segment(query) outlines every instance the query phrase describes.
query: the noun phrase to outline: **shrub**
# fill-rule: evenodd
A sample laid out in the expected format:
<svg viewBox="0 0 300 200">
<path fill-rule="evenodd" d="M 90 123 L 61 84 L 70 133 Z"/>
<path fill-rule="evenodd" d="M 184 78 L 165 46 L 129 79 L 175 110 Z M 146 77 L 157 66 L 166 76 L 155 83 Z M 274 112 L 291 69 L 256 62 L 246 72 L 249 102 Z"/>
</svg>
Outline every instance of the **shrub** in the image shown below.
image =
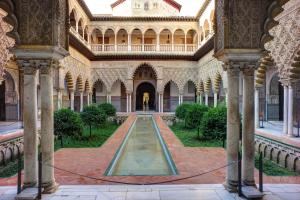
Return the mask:
<svg viewBox="0 0 300 200">
<path fill-rule="evenodd" d="M 107 116 L 115 116 L 116 114 L 116 109 L 112 104 L 108 103 L 101 103 L 103 104 L 99 104 L 98 107 L 99 109 L 104 111 Z"/>
<path fill-rule="evenodd" d="M 190 108 L 191 110 L 192 104 L 184 103 L 178 106 L 177 107 L 175 113 L 175 114 L 178 119 L 185 120 L 186 116 L 187 113 Z"/>
<path fill-rule="evenodd" d="M 83 108 L 83 110 L 80 114 L 81 118 L 85 125 L 89 126 L 90 132 L 90 137 L 92 134 L 92 126 L 98 126 L 102 125 L 106 122 L 107 116 L 104 111 L 100 109 L 96 106 L 95 105 L 91 105 Z"/>
<path fill-rule="evenodd" d="M 78 113 L 75 112 L 69 109 L 61 109 L 54 112 L 54 134 L 60 136 L 67 135 L 65 136 L 81 137 L 83 130 L 83 123 Z"/>
<path fill-rule="evenodd" d="M 202 117 L 204 114 L 204 113 L 208 111 L 208 107 L 204 105 L 196 104 L 192 104 L 191 108 L 187 110 L 187 111 L 185 119 L 186 125 L 189 128 L 196 128 L 200 126 L 200 124 Z"/>
<path fill-rule="evenodd" d="M 203 116 L 200 125 L 200 129 L 202 132 L 203 137 L 207 139 L 221 139 L 226 136 L 226 132 L 227 114 L 227 108 L 224 106 L 219 106 L 214 108 L 210 108 Z"/>
</svg>

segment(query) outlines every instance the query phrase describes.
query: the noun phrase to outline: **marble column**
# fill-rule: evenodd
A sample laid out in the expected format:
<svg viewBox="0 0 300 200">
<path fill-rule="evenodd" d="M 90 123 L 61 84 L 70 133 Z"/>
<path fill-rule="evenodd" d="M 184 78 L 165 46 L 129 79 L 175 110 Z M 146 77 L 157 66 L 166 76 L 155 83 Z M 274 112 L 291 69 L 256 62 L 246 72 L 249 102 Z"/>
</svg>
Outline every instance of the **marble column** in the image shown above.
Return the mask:
<svg viewBox="0 0 300 200">
<path fill-rule="evenodd" d="M 181 102 L 180 104 L 181 100 L 181 95 L 179 93 L 178 100 L 178 105 L 181 105 Z"/>
<path fill-rule="evenodd" d="M 203 98 L 202 94 L 200 94 L 199 99 L 199 104 L 201 104 L 202 106 L 203 102 Z"/>
<path fill-rule="evenodd" d="M 42 186 L 44 189 L 43 193 L 52 193 L 57 189 L 57 185 L 55 181 L 54 174 L 54 167 L 50 167 L 54 165 L 54 130 L 53 95 L 53 84 L 52 67 L 50 64 L 46 64 L 41 67 L 41 149 L 43 161 L 42 170 Z"/>
<path fill-rule="evenodd" d="M 130 94 L 126 93 L 126 111 L 128 114 L 129 110 L 129 95 Z"/>
<path fill-rule="evenodd" d="M 163 94 L 161 94 L 161 113 L 165 112 L 164 111 L 164 107 L 163 109 L 164 106 L 164 103 Z"/>
<path fill-rule="evenodd" d="M 294 130 L 293 123 L 293 89 L 292 85 L 289 85 L 288 90 L 288 136 L 290 137 L 294 137 L 293 130 L 294 132 L 293 128 Z"/>
<path fill-rule="evenodd" d="M 160 114 L 161 110 L 161 96 L 162 95 L 158 94 L 158 111 Z"/>
<path fill-rule="evenodd" d="M 80 91 L 80 113 L 83 109 L 83 93 L 84 92 Z"/>
<path fill-rule="evenodd" d="M 227 70 L 228 82 L 228 89 L 227 124 L 227 138 L 226 142 L 227 150 L 226 148 L 227 160 L 227 164 L 228 164 L 226 176 L 226 188 L 228 191 L 235 192 L 237 191 L 238 175 L 238 153 L 239 147 L 240 125 L 239 100 L 239 75 L 240 71 L 238 66 L 229 66 Z"/>
<path fill-rule="evenodd" d="M 57 108 L 58 110 L 62 108 L 62 90 L 61 89 L 57 89 Z"/>
<path fill-rule="evenodd" d="M 70 109 L 74 111 L 74 90 L 69 90 L 70 96 Z"/>
<path fill-rule="evenodd" d="M 89 92 L 85 95 L 88 95 L 86 96 L 87 98 L 87 106 L 91 105 L 90 104 L 90 93 Z"/>
<path fill-rule="evenodd" d="M 208 106 L 208 92 L 206 92 L 205 95 L 205 105 Z"/>
<path fill-rule="evenodd" d="M 37 148 L 38 144 L 37 131 L 37 71 L 35 67 L 31 67 L 29 63 L 23 63 L 24 75 L 24 91 L 23 95 L 24 99 L 23 113 L 24 133 L 23 139 L 24 141 L 24 187 L 32 187 L 36 186 L 37 180 L 37 155 L 38 153 Z"/>
<path fill-rule="evenodd" d="M 255 128 L 259 128 L 260 126 L 260 120 L 259 116 L 260 118 L 260 114 L 259 111 L 260 113 L 259 104 L 259 89 L 257 86 L 255 89 Z"/>
<path fill-rule="evenodd" d="M 129 112 L 132 112 L 132 94 L 130 92 L 129 97 Z"/>
<path fill-rule="evenodd" d="M 289 91 L 288 86 L 285 85 L 284 88 L 284 109 L 283 124 L 283 133 L 287 135 L 288 133 L 288 113 L 289 103 L 288 105 L 289 101 Z"/>
<path fill-rule="evenodd" d="M 242 139 L 242 178 L 243 184 L 253 186 L 255 185 L 254 176 L 254 165 L 255 147 L 254 134 L 255 130 L 254 119 L 254 68 L 249 67 L 243 70 L 243 105 L 242 110 L 243 108 Z"/>
<path fill-rule="evenodd" d="M 218 103 L 218 92 L 216 92 L 218 91 L 214 92 L 214 107 L 217 107 Z"/>
</svg>

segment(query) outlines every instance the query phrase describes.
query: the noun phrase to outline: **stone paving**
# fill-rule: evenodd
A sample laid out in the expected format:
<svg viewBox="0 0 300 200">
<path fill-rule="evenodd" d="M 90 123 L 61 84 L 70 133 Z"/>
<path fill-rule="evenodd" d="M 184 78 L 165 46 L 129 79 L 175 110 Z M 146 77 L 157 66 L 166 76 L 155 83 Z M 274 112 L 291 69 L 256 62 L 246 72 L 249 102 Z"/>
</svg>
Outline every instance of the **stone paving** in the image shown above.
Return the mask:
<svg viewBox="0 0 300 200">
<path fill-rule="evenodd" d="M 99 186 L 91 185 L 63 185 L 53 194 L 41 196 L 43 200 L 233 200 L 244 199 L 236 194 L 227 192 L 224 188 L 222 184 L 201 184 L 203 185 L 195 184 L 191 184 L 187 185 L 157 185 L 141 186 L 131 185 L 132 186 L 125 185 L 103 185 Z M 264 187 L 264 200 L 300 200 L 300 185 L 290 184 L 266 184 Z M 7 187 L 0 187 L 0 200 L 13 200 L 16 195 L 16 188 L 11 186 Z"/>
<path fill-rule="evenodd" d="M 300 148 L 300 137 L 298 135 L 298 128 L 294 127 L 294 136 L 298 136 L 299 137 L 289 137 L 282 132 L 283 128 L 283 122 L 279 122 L 275 121 L 277 122 L 264 122 L 264 128 L 260 128 L 256 129 L 256 134 L 264 137 L 272 139 L 279 142 L 284 142 L 282 143 L 288 144 L 292 146 Z M 299 130 L 299 135 L 300 133 L 300 128 Z"/>
<path fill-rule="evenodd" d="M 167 184 L 221 184 L 224 182 L 226 173 L 226 167 L 220 169 L 219 168 L 226 165 L 226 151 L 222 148 L 206 148 L 184 147 L 183 145 L 159 116 L 156 113 L 155 119 L 174 161 L 179 173 L 178 175 L 168 176 L 109 176 L 111 177 L 104 176 L 104 174 L 126 134 L 136 117 L 134 113 L 128 117 L 128 118 L 110 138 L 99 148 L 75 148 L 61 149 L 55 153 L 55 166 L 81 175 L 81 176 L 64 171 L 55 169 L 55 177 L 57 182 L 62 185 L 76 185 L 80 184 L 85 185 L 114 184 L 99 179 L 132 183 L 147 184 L 145 183 L 167 182 Z M 277 177 L 264 176 L 264 183 L 287 183 L 300 184 L 300 176 L 289 177 L 289 176 L 282 177 L 276 176 Z M 10 178 L 0 179 L 0 185 L 4 186 L 11 185 L 15 185 L 17 181 L 15 176 Z M 174 182 L 168 182 L 177 179 L 195 175 L 203 173 L 203 175 Z M 258 184 L 258 172 L 255 170 L 256 181 Z M 219 169 L 209 173 L 207 172 L 216 169 Z M 93 177 L 92 179 L 84 177 L 85 176 Z"/>
</svg>

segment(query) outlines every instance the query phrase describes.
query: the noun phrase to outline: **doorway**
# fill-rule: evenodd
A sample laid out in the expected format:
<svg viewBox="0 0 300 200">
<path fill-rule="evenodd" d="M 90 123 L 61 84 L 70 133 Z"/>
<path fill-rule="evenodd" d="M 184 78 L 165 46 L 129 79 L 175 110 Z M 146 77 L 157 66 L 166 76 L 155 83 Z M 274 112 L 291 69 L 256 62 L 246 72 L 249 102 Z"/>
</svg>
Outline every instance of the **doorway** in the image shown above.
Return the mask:
<svg viewBox="0 0 300 200">
<path fill-rule="evenodd" d="M 149 93 L 149 110 L 153 110 L 152 111 L 156 110 L 155 101 L 155 88 L 151 83 L 145 82 L 139 85 L 136 90 L 136 111 L 140 111 L 143 110 L 143 97 L 144 93 Z"/>
</svg>

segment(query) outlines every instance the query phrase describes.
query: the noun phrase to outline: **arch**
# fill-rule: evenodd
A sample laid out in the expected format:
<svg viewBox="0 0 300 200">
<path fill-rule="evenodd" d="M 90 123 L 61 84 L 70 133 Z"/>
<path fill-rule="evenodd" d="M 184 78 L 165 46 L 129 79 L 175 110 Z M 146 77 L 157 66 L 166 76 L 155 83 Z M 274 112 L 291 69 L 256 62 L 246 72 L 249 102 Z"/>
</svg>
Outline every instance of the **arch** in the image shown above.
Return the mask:
<svg viewBox="0 0 300 200">
<path fill-rule="evenodd" d="M 94 44 L 103 44 L 103 35 L 101 30 L 97 28 L 94 28 L 91 35 L 91 43 Z"/>
<path fill-rule="evenodd" d="M 200 94 L 204 93 L 204 85 L 203 81 L 200 81 L 199 84 L 199 90 Z"/>
<path fill-rule="evenodd" d="M 69 90 L 73 90 L 74 88 L 74 84 L 72 76 L 70 72 L 68 71 L 65 76 L 65 88 Z"/>
<path fill-rule="evenodd" d="M 75 9 L 72 9 L 70 15 L 69 14 L 70 20 L 70 26 L 76 30 L 77 18 L 77 14 Z"/>
<path fill-rule="evenodd" d="M 174 44 L 174 51 L 182 52 L 185 51 L 185 32 L 181 29 L 176 29 L 174 32 L 173 36 L 174 40 L 173 38 Z"/>
<path fill-rule="evenodd" d="M 84 31 L 84 40 L 87 41 L 88 41 L 88 26 L 85 26 Z"/>
<path fill-rule="evenodd" d="M 203 28 L 204 30 L 204 38 L 207 38 L 209 36 L 210 32 L 210 28 L 208 20 L 206 19 L 204 22 Z"/>
<path fill-rule="evenodd" d="M 214 82 L 213 85 L 214 91 L 218 91 L 219 92 L 222 80 L 222 77 L 219 72 L 217 72 L 214 78 Z"/>
<path fill-rule="evenodd" d="M 213 28 L 215 23 L 215 11 L 216 10 L 212 9 L 210 14 L 210 18 L 211 30 L 209 31 L 213 32 Z"/>
<path fill-rule="evenodd" d="M 200 33 L 200 38 L 199 38 L 201 42 L 203 41 L 205 37 L 204 32 L 204 30 L 202 26 L 200 26 L 199 30 L 200 28 L 200 32 L 199 35 Z"/>
<path fill-rule="evenodd" d="M 115 44 L 115 34 L 113 29 L 110 28 L 106 30 L 104 34 L 104 44 Z"/>
<path fill-rule="evenodd" d="M 76 89 L 75 87 L 76 91 L 82 92 L 84 89 L 83 80 L 81 75 L 79 75 L 76 80 Z"/>
<path fill-rule="evenodd" d="M 158 72 L 156 68 L 151 65 L 147 63 L 143 63 L 134 68 L 131 75 L 130 76 L 133 80 L 136 75 L 138 70 L 143 67 L 148 67 L 152 69 L 154 73 L 154 75 L 155 77 L 153 78 L 157 79 L 158 77 Z"/>
<path fill-rule="evenodd" d="M 207 79 L 204 84 L 204 92 L 209 93 L 210 92 L 212 87 L 211 80 L 212 79 L 208 78 Z"/>
<path fill-rule="evenodd" d="M 132 30 L 131 35 L 131 50 L 134 51 L 142 51 L 142 44 L 143 40 L 142 42 L 143 35 L 141 30 L 137 28 L 136 28 Z"/>
<path fill-rule="evenodd" d="M 81 17 L 78 22 L 78 33 L 81 34 L 79 35 L 83 37 L 84 31 L 83 27 L 84 29 L 83 24 L 83 20 Z"/>
<path fill-rule="evenodd" d="M 267 88 L 267 118 L 268 120 L 277 121 L 282 121 L 283 119 L 283 103 L 284 101 L 283 96 L 284 90 L 283 92 L 283 87 L 279 80 L 278 73 L 275 73 L 270 80 L 270 82 Z"/>
<path fill-rule="evenodd" d="M 157 38 L 157 34 L 153 29 L 149 29 L 145 31 L 144 36 L 144 51 L 155 51 L 156 49 Z"/>
<path fill-rule="evenodd" d="M 181 29 L 176 29 L 173 34 L 174 40 L 174 44 L 184 44 L 185 42 L 185 32 Z"/>
<path fill-rule="evenodd" d="M 106 97 L 107 95 L 107 87 L 105 83 L 100 79 L 98 79 L 93 83 L 92 90 L 92 102 L 95 103 L 103 103 L 107 101 Z"/>
<path fill-rule="evenodd" d="M 90 85 L 88 78 L 85 82 L 85 87 L 84 88 L 85 92 L 90 92 L 91 88 L 90 89 Z"/>
<path fill-rule="evenodd" d="M 156 88 L 154 84 L 148 81 L 144 81 L 140 83 L 139 83 L 136 88 L 136 96 L 135 94 L 136 100 L 135 98 L 136 106 L 136 110 L 156 110 Z M 146 105 L 143 105 L 143 97 L 144 93 L 149 93 L 149 96 L 148 109 Z"/>
<path fill-rule="evenodd" d="M 160 31 L 159 36 L 159 43 L 162 44 L 171 44 L 172 42 L 172 32 L 168 29 L 164 29 Z"/>
<path fill-rule="evenodd" d="M 126 86 L 123 80 L 119 79 L 116 79 L 112 84 L 110 90 L 112 92 L 110 92 L 112 96 L 111 97 L 111 101 L 112 105 L 116 108 L 117 112 L 126 112 L 126 110 L 127 104 L 126 106 L 127 101 Z"/>
<path fill-rule="evenodd" d="M 187 102 L 190 103 L 196 102 L 196 93 L 197 91 L 196 87 L 196 83 L 190 79 L 186 81 L 183 86 L 183 102 Z"/>
<path fill-rule="evenodd" d="M 126 30 L 122 28 L 123 29 L 119 29 L 117 33 L 117 44 L 121 44 L 126 45 L 128 44 L 128 34 Z"/>
<path fill-rule="evenodd" d="M 187 31 L 186 37 L 187 51 L 192 52 L 196 51 L 196 49 L 198 42 L 198 34 L 196 30 L 192 29 L 191 29 Z"/>
<path fill-rule="evenodd" d="M 164 101 L 163 107 L 163 111 L 166 112 L 173 112 L 175 111 L 179 101 L 179 88 L 177 84 L 172 80 L 168 80 L 163 86 L 163 103 Z"/>
</svg>

